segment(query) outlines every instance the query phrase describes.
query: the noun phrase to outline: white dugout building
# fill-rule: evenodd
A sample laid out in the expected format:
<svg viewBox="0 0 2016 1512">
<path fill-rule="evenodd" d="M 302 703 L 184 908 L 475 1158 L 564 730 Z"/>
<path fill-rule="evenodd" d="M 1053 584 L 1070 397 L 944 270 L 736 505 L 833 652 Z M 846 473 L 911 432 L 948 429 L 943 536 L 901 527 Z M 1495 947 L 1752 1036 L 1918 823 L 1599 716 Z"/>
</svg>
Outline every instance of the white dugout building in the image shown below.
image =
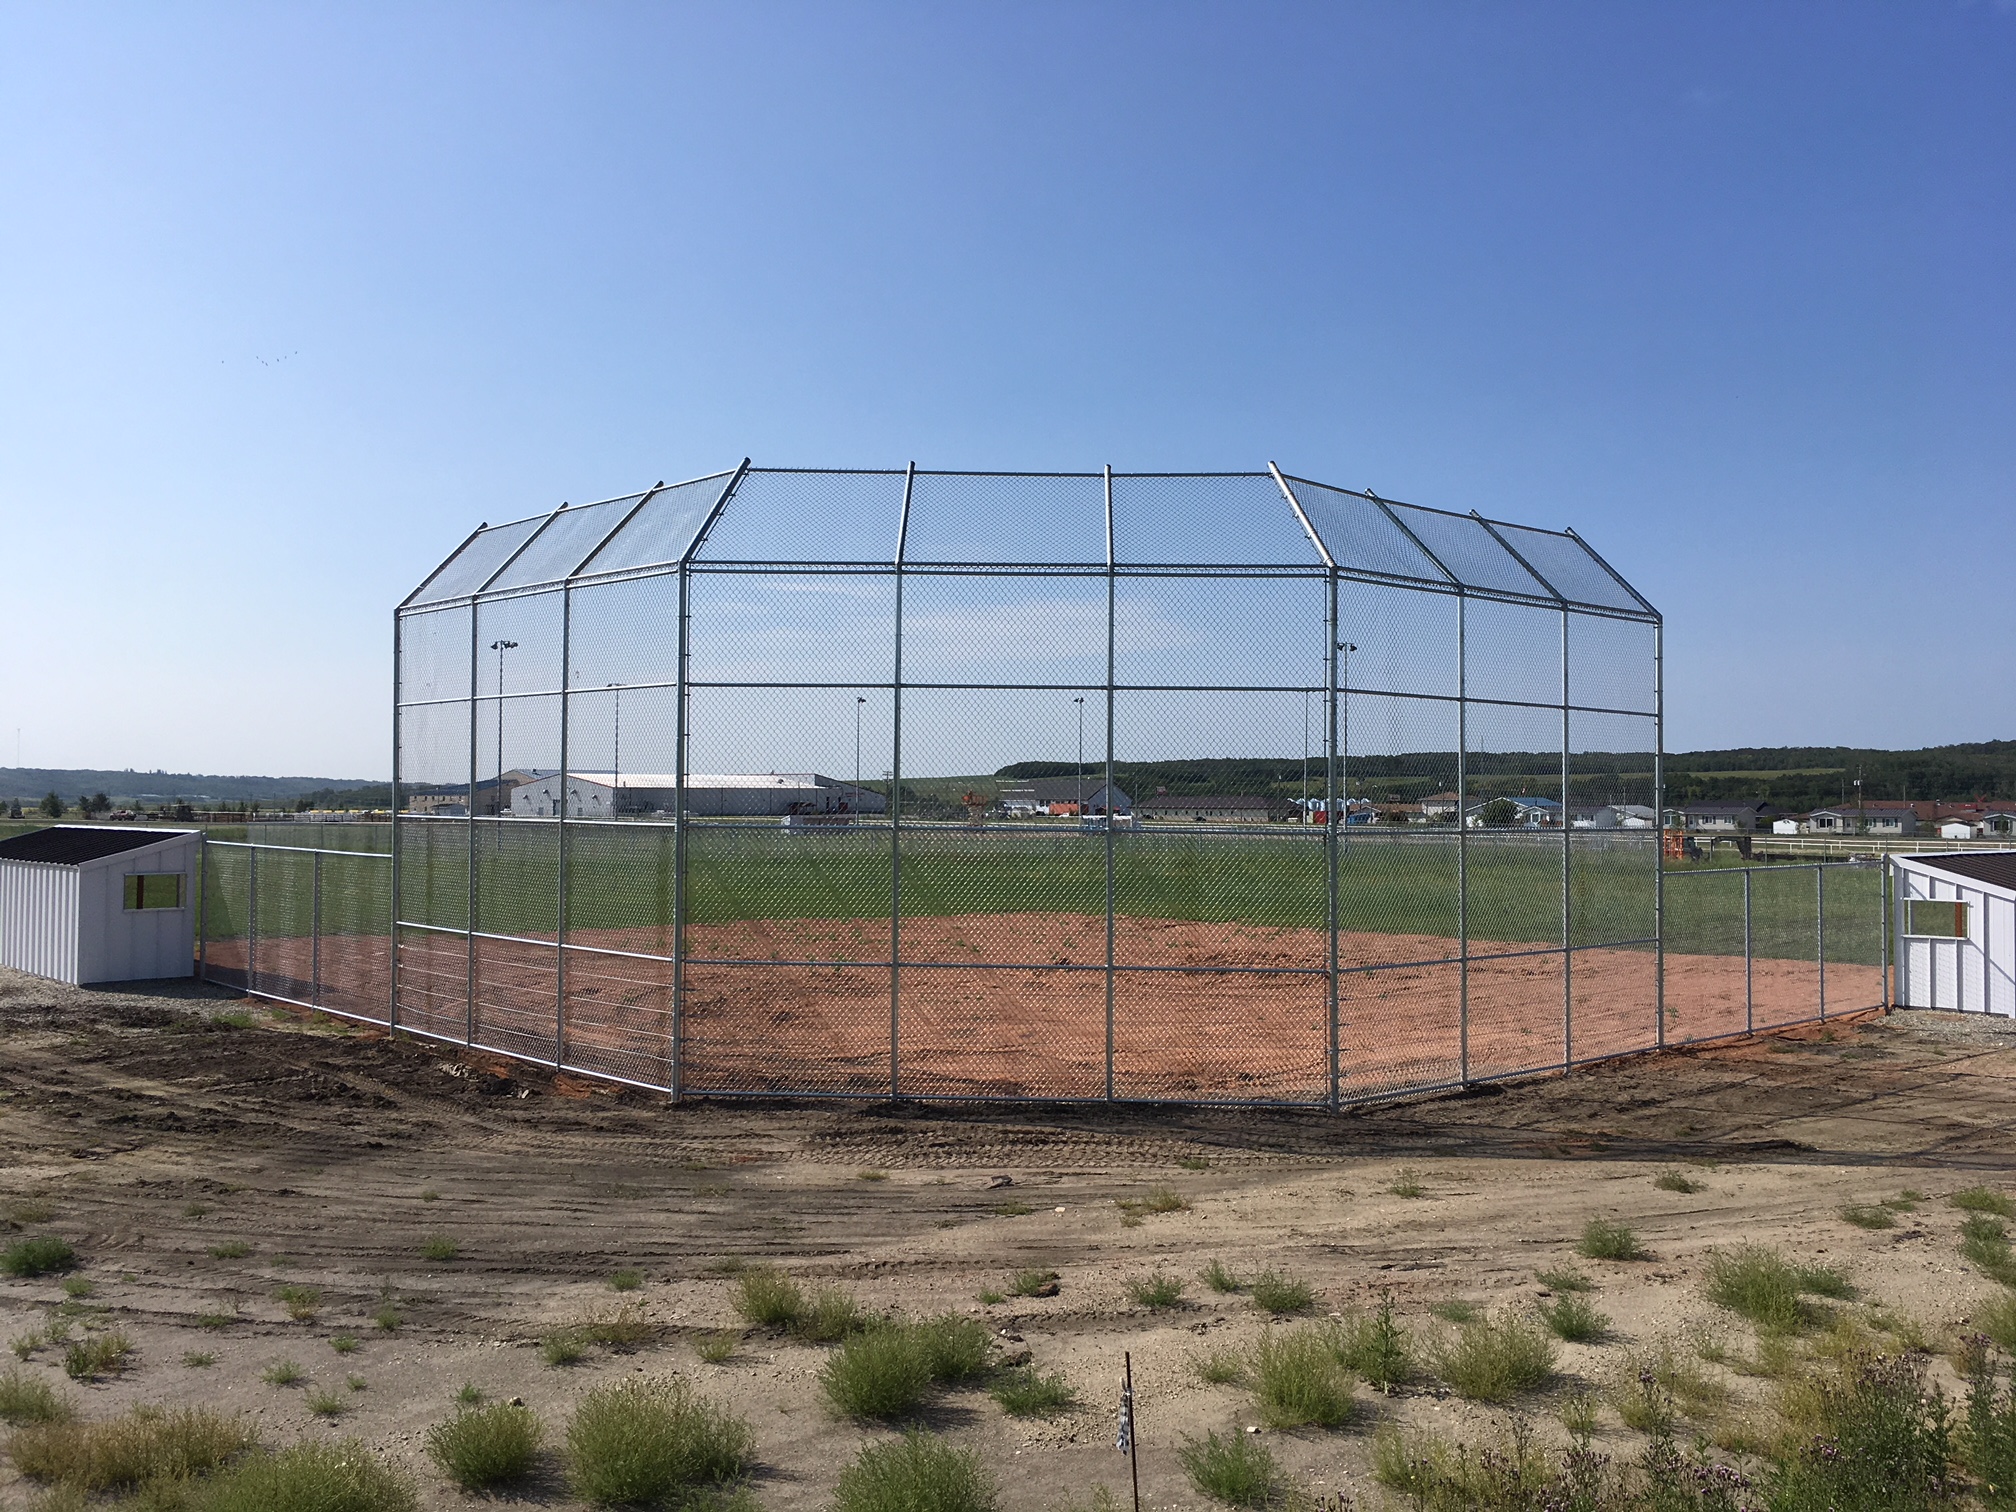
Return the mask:
<svg viewBox="0 0 2016 1512">
<path fill-rule="evenodd" d="M 1892 858 L 1895 905 L 1895 1000 L 1899 1006 L 1992 1013 L 2016 1018 L 2016 850 L 1954 854 L 1897 856 Z"/>
</svg>

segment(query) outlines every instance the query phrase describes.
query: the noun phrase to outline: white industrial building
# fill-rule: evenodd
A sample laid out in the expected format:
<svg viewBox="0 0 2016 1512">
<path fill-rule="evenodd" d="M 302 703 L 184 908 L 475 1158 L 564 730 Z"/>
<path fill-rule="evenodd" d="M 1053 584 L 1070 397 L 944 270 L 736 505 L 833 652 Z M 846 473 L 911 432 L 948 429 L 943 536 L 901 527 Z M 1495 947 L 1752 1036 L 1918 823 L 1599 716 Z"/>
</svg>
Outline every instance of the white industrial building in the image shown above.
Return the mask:
<svg viewBox="0 0 2016 1512">
<path fill-rule="evenodd" d="M 1895 905 L 1895 1002 L 1904 1007 L 1943 1009 L 2016 1016 L 2016 851 L 1978 851 L 1960 854 L 1913 855 L 1892 857 Z"/>
<path fill-rule="evenodd" d="M 118 826 L 53 826 L 0 840 L 0 964 L 71 984 L 182 977 L 193 975 L 195 897 L 202 832 Z"/>
<path fill-rule="evenodd" d="M 770 773 L 766 774 L 688 774 L 686 778 L 686 812 L 693 817 L 739 817 L 839 816 L 886 813 L 886 798 L 877 791 L 815 773 Z M 511 794 L 511 811 L 516 817 L 547 818 L 559 816 L 564 796 L 566 817 L 589 819 L 670 814 L 677 804 L 676 774 L 643 772 L 618 774 L 606 771 L 543 775 L 518 785 Z"/>
</svg>

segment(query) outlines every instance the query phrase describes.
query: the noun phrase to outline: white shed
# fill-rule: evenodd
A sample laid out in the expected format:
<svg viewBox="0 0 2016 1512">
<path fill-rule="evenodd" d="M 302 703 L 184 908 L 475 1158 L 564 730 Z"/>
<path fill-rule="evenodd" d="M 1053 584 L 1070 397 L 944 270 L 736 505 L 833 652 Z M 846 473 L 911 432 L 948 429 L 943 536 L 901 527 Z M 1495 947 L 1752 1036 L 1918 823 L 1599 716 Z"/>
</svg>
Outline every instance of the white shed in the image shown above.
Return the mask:
<svg viewBox="0 0 2016 1512">
<path fill-rule="evenodd" d="M 1896 1002 L 1901 1006 L 1992 1013 L 2016 1018 L 2016 850 L 1892 857 L 1895 905 Z"/>
<path fill-rule="evenodd" d="M 190 976 L 194 968 L 194 922 L 200 831 L 147 829 L 119 826 L 53 826 L 0 840 L 0 964 L 71 984 Z"/>
</svg>

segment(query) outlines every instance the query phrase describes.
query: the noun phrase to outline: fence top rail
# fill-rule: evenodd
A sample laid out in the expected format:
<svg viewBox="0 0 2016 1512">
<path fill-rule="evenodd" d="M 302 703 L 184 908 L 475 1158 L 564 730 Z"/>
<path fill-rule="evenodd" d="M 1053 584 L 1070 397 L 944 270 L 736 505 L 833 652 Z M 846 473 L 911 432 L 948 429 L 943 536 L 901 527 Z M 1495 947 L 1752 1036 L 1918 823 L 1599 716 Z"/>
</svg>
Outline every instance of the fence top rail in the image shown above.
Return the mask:
<svg viewBox="0 0 2016 1512">
<path fill-rule="evenodd" d="M 385 861 L 389 862 L 392 858 L 389 851 L 368 851 L 285 845 L 263 842 L 221 840 L 206 837 L 203 844 L 210 846 L 281 852 L 289 854 L 324 855 Z"/>
<path fill-rule="evenodd" d="M 1687 868 L 1660 868 L 1666 881 L 1682 878 L 1733 876 L 1748 874 L 1782 874 L 1827 869 L 1878 872 L 1881 864 L 1874 858 L 1849 856 L 1845 857 L 1824 857 L 1817 860 L 1746 866 Z"/>
</svg>

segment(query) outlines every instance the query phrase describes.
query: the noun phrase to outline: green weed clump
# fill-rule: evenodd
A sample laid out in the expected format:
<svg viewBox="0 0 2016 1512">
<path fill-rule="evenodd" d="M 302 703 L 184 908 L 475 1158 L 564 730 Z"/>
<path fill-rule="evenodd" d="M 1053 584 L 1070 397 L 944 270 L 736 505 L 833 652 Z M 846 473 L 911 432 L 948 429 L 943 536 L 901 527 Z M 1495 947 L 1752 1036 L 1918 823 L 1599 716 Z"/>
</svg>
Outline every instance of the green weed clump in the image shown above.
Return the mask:
<svg viewBox="0 0 2016 1512">
<path fill-rule="evenodd" d="M 1957 1443 L 1958 1457 L 1976 1483 L 1977 1490 L 1986 1506 L 2004 1508 L 2016 1504 L 2016 1390 L 2005 1390 L 1999 1382 L 2003 1372 L 1988 1340 L 1978 1336 L 1965 1342 L 1956 1362 L 1967 1384 L 1965 1408 Z"/>
<path fill-rule="evenodd" d="M 241 1259 L 251 1255 L 253 1246 L 247 1241 L 237 1240 L 223 1242 L 210 1246 L 208 1252 L 214 1259 Z"/>
<path fill-rule="evenodd" d="M 2005 1353 L 2016 1353 L 2016 1296 L 2004 1294 L 1993 1298 L 1977 1307 L 1974 1313 L 1974 1325 L 1982 1335 Z"/>
<path fill-rule="evenodd" d="M 1866 1230 L 1882 1230 L 1894 1227 L 1896 1222 L 1893 1211 L 1886 1204 L 1847 1204 L 1839 1209 L 1838 1214 L 1842 1221 Z"/>
<path fill-rule="evenodd" d="M 912 1330 L 894 1325 L 850 1338 L 828 1358 L 819 1379 L 832 1405 L 846 1416 L 873 1421 L 894 1421 L 912 1416 L 922 1404 L 933 1383 L 930 1359 Z"/>
<path fill-rule="evenodd" d="M 1316 1305 L 1313 1287 L 1305 1281 L 1286 1276 L 1269 1269 L 1254 1278 L 1247 1290 L 1256 1307 L 1276 1316 L 1296 1315 L 1310 1311 Z"/>
<path fill-rule="evenodd" d="M 2016 1254 L 2012 1254 L 2007 1228 L 2001 1219 L 1985 1212 L 1969 1212 L 1961 1227 L 1962 1255 L 1991 1278 L 2006 1286 L 2016 1287 Z"/>
<path fill-rule="evenodd" d="M 974 1319 L 948 1314 L 911 1326 L 920 1344 L 933 1380 L 940 1383 L 960 1383 L 976 1379 L 987 1371 L 991 1339 L 985 1326 Z"/>
<path fill-rule="evenodd" d="M 754 1453 L 754 1437 L 747 1423 L 701 1398 L 676 1378 L 634 1377 L 591 1389 L 583 1398 L 566 1432 L 566 1457 L 569 1482 L 576 1494 L 598 1507 L 674 1501 L 696 1489 L 729 1481 L 744 1473 Z"/>
<path fill-rule="evenodd" d="M 1336 1350 L 1342 1363 L 1374 1388 L 1388 1393 L 1408 1379 L 1413 1370 L 1411 1337 L 1398 1321 L 1390 1293 L 1385 1293 L 1373 1314 L 1348 1316 L 1336 1332 Z"/>
<path fill-rule="evenodd" d="M 1565 1268 L 1556 1268 L 1535 1273 L 1535 1280 L 1542 1286 L 1556 1292 L 1581 1293 L 1594 1290 L 1595 1283 L 1577 1271 Z"/>
<path fill-rule="evenodd" d="M 1049 1417 L 1071 1409 L 1077 1402 L 1076 1392 L 1062 1375 L 1040 1375 L 1029 1367 L 1003 1372 L 990 1389 L 990 1394 L 1008 1415 L 1019 1417 Z"/>
<path fill-rule="evenodd" d="M 850 1295 L 833 1287 L 816 1292 L 802 1307 L 795 1321 L 795 1328 L 800 1337 L 811 1343 L 829 1343 L 839 1341 L 870 1326 L 870 1318 Z"/>
<path fill-rule="evenodd" d="M 1199 1379 L 1209 1384 L 1238 1384 L 1247 1377 L 1247 1359 L 1239 1352 L 1231 1350 L 1217 1350 L 1190 1356 L 1191 1368 Z"/>
<path fill-rule="evenodd" d="M 467 1491 L 483 1491 L 522 1480 L 533 1468 L 543 1431 L 540 1421 L 529 1408 L 503 1403 L 465 1408 L 429 1431 L 426 1442 L 428 1454 L 450 1480 Z"/>
<path fill-rule="evenodd" d="M 1778 1460 L 1771 1477 L 1771 1507 L 1803 1511 L 1808 1508 L 1926 1508 L 1950 1504 L 1949 1465 L 1954 1447 L 1946 1403 L 1925 1385 L 1925 1361 L 1920 1357 L 1861 1354 L 1843 1360 L 1837 1373 L 1807 1382 L 1785 1402 L 1788 1425 L 1799 1448 Z"/>
<path fill-rule="evenodd" d="M 1706 1183 L 1691 1177 L 1681 1170 L 1675 1168 L 1660 1172 L 1654 1179 L 1653 1183 L 1658 1189 L 1683 1194 L 1696 1194 L 1706 1189 Z"/>
<path fill-rule="evenodd" d="M 388 1303 L 378 1308 L 372 1315 L 375 1326 L 385 1332 L 396 1332 L 403 1322 L 403 1315 L 399 1308 Z"/>
<path fill-rule="evenodd" d="M 550 1367 L 563 1367 L 575 1364 L 586 1357 L 586 1347 L 574 1330 L 562 1330 L 549 1333 L 542 1337 L 539 1348 L 542 1360 Z"/>
<path fill-rule="evenodd" d="M 958 1449 L 933 1436 L 914 1431 L 895 1441 L 866 1445 L 840 1475 L 835 1490 L 832 1512 L 993 1512 L 998 1494 L 993 1478 L 972 1451 Z"/>
<path fill-rule="evenodd" d="M 1438 1343 L 1431 1355 L 1432 1368 L 1457 1394 L 1474 1401 L 1500 1404 L 1545 1385 L 1553 1376 L 1556 1346 L 1542 1329 L 1524 1319 L 1506 1316 L 1495 1319 L 1484 1319 L 1465 1325 L 1451 1337 Z"/>
<path fill-rule="evenodd" d="M 703 1335 L 695 1344 L 696 1355 L 705 1363 L 720 1364 L 731 1358 L 741 1341 L 741 1335 L 732 1329 Z"/>
<path fill-rule="evenodd" d="M 1202 1440 L 1186 1439 L 1177 1456 L 1194 1488 L 1201 1494 L 1226 1505 L 1244 1508 L 1262 1508 L 1275 1498 L 1282 1485 L 1282 1475 L 1269 1450 L 1257 1438 L 1232 1430 L 1222 1437 L 1213 1431 Z"/>
<path fill-rule="evenodd" d="M 1602 1337 L 1608 1328 L 1610 1319 L 1595 1308 L 1581 1295 L 1571 1293 L 1540 1304 L 1538 1310 L 1542 1319 L 1555 1336 L 1567 1342 L 1592 1342 Z"/>
<path fill-rule="evenodd" d="M 327 1387 L 311 1393 L 306 1397 L 305 1402 L 310 1411 L 317 1416 L 334 1419 L 351 1410 L 352 1404 L 349 1397 Z"/>
<path fill-rule="evenodd" d="M 653 1338 L 659 1330 L 646 1317 L 640 1304 L 627 1303 L 610 1312 L 592 1309 L 579 1321 L 575 1331 L 582 1340 L 625 1352 L 636 1349 Z"/>
<path fill-rule="evenodd" d="M 608 1279 L 608 1285 L 620 1294 L 638 1290 L 643 1285 L 643 1277 L 640 1271 L 630 1268 L 616 1270 Z"/>
<path fill-rule="evenodd" d="M 1252 1376 L 1254 1395 L 1265 1425 L 1278 1429 L 1310 1425 L 1332 1428 L 1348 1420 L 1354 1406 L 1353 1379 L 1340 1360 L 1333 1333 L 1313 1325 L 1303 1325 L 1291 1330 L 1267 1332 L 1255 1347 Z"/>
<path fill-rule="evenodd" d="M 1579 1253 L 1590 1260 L 1629 1261 L 1643 1259 L 1646 1255 L 1634 1231 L 1622 1222 L 1599 1218 L 1588 1220 L 1577 1248 Z"/>
<path fill-rule="evenodd" d="M 95 1380 L 103 1376 L 120 1374 L 125 1371 L 134 1348 L 132 1341 L 122 1332 L 115 1330 L 77 1341 L 69 1346 L 65 1358 L 65 1370 L 74 1380 Z"/>
<path fill-rule="evenodd" d="M 1060 1278 L 1058 1272 L 1048 1269 L 1032 1268 L 1019 1271 L 1012 1280 L 1008 1289 L 1010 1295 L 1021 1297 L 1036 1297 L 1052 1294 Z"/>
<path fill-rule="evenodd" d="M 285 1285 L 276 1289 L 275 1298 L 282 1303 L 290 1318 L 296 1321 L 312 1321 L 320 1312 L 323 1296 L 318 1288 L 296 1285 Z"/>
<path fill-rule="evenodd" d="M 1445 1299 L 1430 1303 L 1428 1310 L 1432 1316 L 1445 1322 L 1460 1325 L 1474 1322 L 1483 1315 L 1483 1309 L 1476 1303 L 1466 1299 Z"/>
<path fill-rule="evenodd" d="M 47 1380 L 14 1367 L 0 1378 L 0 1422 L 17 1427 L 25 1424 L 70 1421 L 75 1415 L 74 1405 L 65 1397 L 60 1396 Z"/>
<path fill-rule="evenodd" d="M 1853 1294 L 1843 1275 L 1829 1267 L 1796 1267 L 1768 1248 L 1749 1244 L 1730 1251 L 1711 1254 L 1705 1286 L 1709 1300 L 1771 1333 L 1807 1332 L 1824 1320 L 1821 1312 L 1804 1299 L 1809 1295 L 1842 1298 Z"/>
<path fill-rule="evenodd" d="M 1137 1219 L 1148 1214 L 1162 1214 L 1187 1210 L 1191 1205 L 1188 1200 L 1169 1187 L 1157 1185 L 1138 1197 L 1117 1198 L 1116 1205 L 1128 1219 Z"/>
<path fill-rule="evenodd" d="M 1175 1306 L 1181 1301 L 1183 1286 L 1181 1280 L 1158 1272 L 1149 1276 L 1130 1279 L 1124 1284 L 1127 1295 L 1135 1304 L 1158 1310 Z"/>
<path fill-rule="evenodd" d="M 305 1372 L 292 1360 L 282 1360 L 271 1365 L 262 1372 L 262 1378 L 267 1384 L 282 1388 L 296 1385 L 305 1379 Z"/>
<path fill-rule="evenodd" d="M 20 1473 L 29 1479 L 86 1494 L 210 1474 L 250 1448 L 253 1436 L 238 1419 L 206 1409 L 139 1408 L 121 1418 L 89 1423 L 58 1416 L 20 1426 L 10 1438 L 7 1449 Z"/>
<path fill-rule="evenodd" d="M 59 1236 L 44 1234 L 17 1240 L 0 1252 L 0 1273 L 13 1278 L 28 1279 L 69 1270 L 77 1263 L 74 1248 Z"/>
<path fill-rule="evenodd" d="M 74 1275 L 66 1277 L 60 1284 L 65 1296 L 75 1302 L 93 1296 L 96 1291 L 96 1284 L 89 1278 Z"/>
<path fill-rule="evenodd" d="M 1964 1211 L 1987 1214 L 2005 1218 L 2016 1216 L 2016 1199 L 1985 1186 L 1975 1186 L 1951 1194 L 1948 1199 L 1950 1205 Z"/>
<path fill-rule="evenodd" d="M 746 1267 L 738 1277 L 733 1306 L 746 1322 L 757 1327 L 788 1328 L 796 1323 L 804 1307 L 802 1294 L 794 1281 L 774 1266 L 759 1265 Z"/>
<path fill-rule="evenodd" d="M 1224 1266 L 1220 1260 L 1213 1258 L 1199 1275 L 1211 1291 L 1221 1294 L 1234 1294 L 1244 1289 L 1245 1284 L 1239 1277 Z"/>
<path fill-rule="evenodd" d="M 1388 1185 L 1386 1190 L 1393 1195 L 1409 1199 L 1425 1197 L 1427 1193 L 1427 1187 L 1419 1172 L 1411 1168 L 1402 1168 Z"/>
<path fill-rule="evenodd" d="M 453 1239 L 445 1235 L 437 1234 L 424 1238 L 419 1248 L 419 1253 L 423 1259 L 432 1262 L 447 1262 L 458 1258 L 460 1251 L 459 1244 Z"/>
<path fill-rule="evenodd" d="M 254 1456 L 223 1478 L 200 1499 L 201 1512 L 411 1512 L 419 1505 L 413 1484 L 404 1474 L 374 1457 L 363 1445 L 351 1440 L 334 1443 L 305 1442 L 275 1454 Z"/>
</svg>

